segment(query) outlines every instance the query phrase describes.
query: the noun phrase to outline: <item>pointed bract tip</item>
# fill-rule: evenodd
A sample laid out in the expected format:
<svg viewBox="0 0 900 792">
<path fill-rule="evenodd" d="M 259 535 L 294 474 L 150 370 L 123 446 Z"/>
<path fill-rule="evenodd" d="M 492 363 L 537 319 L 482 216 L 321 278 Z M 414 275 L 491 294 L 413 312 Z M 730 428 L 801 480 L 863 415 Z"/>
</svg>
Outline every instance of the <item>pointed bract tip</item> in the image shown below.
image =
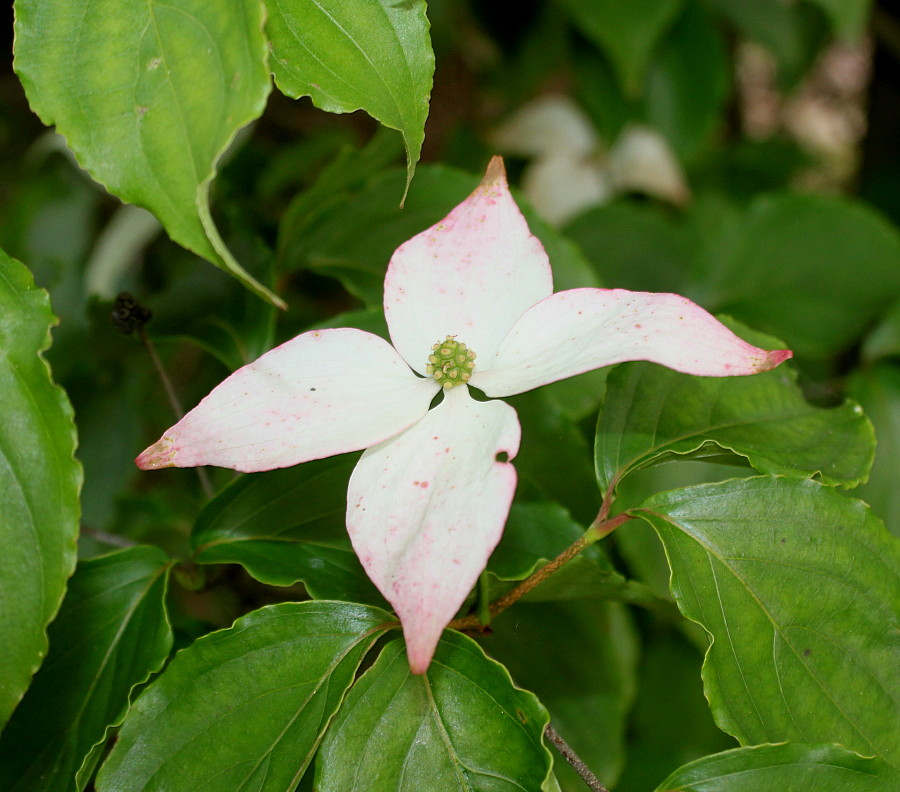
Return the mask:
<svg viewBox="0 0 900 792">
<path fill-rule="evenodd" d="M 506 185 L 507 181 L 505 167 L 502 156 L 493 156 L 488 165 L 485 175 L 482 181 L 481 186 L 485 188 L 497 185 Z"/>
<path fill-rule="evenodd" d="M 444 630 L 433 625 L 432 626 L 419 625 L 417 629 L 404 624 L 403 631 L 406 644 L 408 664 L 413 675 L 422 675 L 426 673 L 431 663 Z"/>
<path fill-rule="evenodd" d="M 415 675 L 424 675 L 427 671 L 433 657 L 433 649 L 431 653 L 414 652 L 410 651 L 408 646 L 407 655 L 411 673 Z"/>
<path fill-rule="evenodd" d="M 786 360 L 793 357 L 793 352 L 787 348 L 782 350 L 775 350 L 769 351 L 763 360 L 759 371 L 766 371 L 776 367 Z"/>
<path fill-rule="evenodd" d="M 135 464 L 140 468 L 144 470 L 152 470 L 175 466 L 174 458 L 175 454 L 172 441 L 168 436 L 163 436 L 160 440 L 143 451 L 135 460 Z"/>
</svg>

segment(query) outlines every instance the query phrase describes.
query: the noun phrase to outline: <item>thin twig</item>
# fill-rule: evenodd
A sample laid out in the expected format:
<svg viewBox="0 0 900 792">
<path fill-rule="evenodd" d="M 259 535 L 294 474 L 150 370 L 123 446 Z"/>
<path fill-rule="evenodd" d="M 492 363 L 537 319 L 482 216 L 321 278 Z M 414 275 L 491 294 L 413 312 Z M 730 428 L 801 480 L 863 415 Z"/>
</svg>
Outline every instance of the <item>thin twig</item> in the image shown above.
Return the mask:
<svg viewBox="0 0 900 792">
<path fill-rule="evenodd" d="M 512 590 L 490 604 L 490 615 L 495 617 L 537 586 L 589 546 L 610 533 L 623 523 L 630 519 L 630 515 L 624 513 L 604 522 L 593 524 L 587 531 L 557 557 L 540 568 Z M 451 621 L 449 627 L 459 630 L 479 630 L 484 626 L 483 621 L 475 614 Z"/>
<path fill-rule="evenodd" d="M 163 384 L 171 406 L 179 421 L 184 415 L 184 411 L 173 385 L 155 349 L 155 346 L 145 330 L 141 327 L 137 331 L 139 337 L 142 344 L 147 352 L 156 371 Z"/>
<path fill-rule="evenodd" d="M 548 724 L 545 729 L 545 735 L 560 754 L 578 774 L 592 792 L 610 792 L 607 788 L 600 782 L 583 761 L 560 735 Z"/>
<path fill-rule="evenodd" d="M 121 547 L 130 547 L 138 545 L 139 543 L 129 538 L 95 529 L 82 525 L 79 532 L 84 536 L 109 545 Z"/>
<path fill-rule="evenodd" d="M 171 406 L 179 421 L 184 415 L 184 411 L 173 385 L 156 351 L 155 346 L 143 327 L 138 327 L 137 332 L 142 344 L 147 352 L 158 375 L 162 382 Z M 209 498 L 213 497 L 214 491 L 206 471 L 203 467 L 196 467 L 195 469 L 205 494 Z"/>
</svg>

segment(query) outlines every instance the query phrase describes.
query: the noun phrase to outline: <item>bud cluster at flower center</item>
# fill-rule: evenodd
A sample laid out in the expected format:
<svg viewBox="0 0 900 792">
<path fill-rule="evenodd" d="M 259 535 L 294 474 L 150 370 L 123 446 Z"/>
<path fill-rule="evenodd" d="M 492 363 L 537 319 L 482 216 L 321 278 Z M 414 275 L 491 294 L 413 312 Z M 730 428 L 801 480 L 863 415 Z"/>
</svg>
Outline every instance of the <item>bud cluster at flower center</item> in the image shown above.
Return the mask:
<svg viewBox="0 0 900 792">
<path fill-rule="evenodd" d="M 433 345 L 432 352 L 428 358 L 429 362 L 425 371 L 446 389 L 462 383 L 468 382 L 474 370 L 476 354 L 463 343 L 457 342 L 455 336 L 448 335 L 444 341 Z"/>
</svg>

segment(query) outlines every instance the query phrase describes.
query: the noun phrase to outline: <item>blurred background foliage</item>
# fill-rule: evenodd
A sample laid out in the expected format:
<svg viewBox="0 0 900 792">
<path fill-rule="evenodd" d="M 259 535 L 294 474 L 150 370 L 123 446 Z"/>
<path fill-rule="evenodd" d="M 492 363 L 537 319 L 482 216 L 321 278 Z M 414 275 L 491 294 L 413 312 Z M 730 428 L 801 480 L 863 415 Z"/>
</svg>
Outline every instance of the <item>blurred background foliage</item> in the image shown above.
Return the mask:
<svg viewBox="0 0 900 792">
<path fill-rule="evenodd" d="M 29 266 L 61 319 L 48 358 L 75 406 L 85 478 L 81 551 L 86 558 L 135 542 L 150 542 L 181 558 L 189 554 L 189 533 L 206 499 L 192 469 L 139 473 L 133 457 L 174 421 L 161 384 L 137 336 L 120 334 L 109 319 L 115 294 L 127 290 L 154 313 L 147 328 L 185 406 L 192 406 L 229 372 L 311 325 L 358 326 L 384 334 L 380 282 L 395 246 L 441 218 L 473 188 L 491 153 L 502 153 L 533 227 L 550 252 L 559 288 L 595 285 L 681 293 L 789 345 L 807 398 L 824 406 L 857 399 L 875 426 L 879 446 L 870 482 L 855 490 L 900 535 L 900 235 L 900 17 L 892 6 L 859 0 L 530 0 L 430 0 L 429 14 L 437 66 L 423 154 L 404 208 L 399 207 L 406 176 L 402 140 L 363 114 L 331 115 L 273 92 L 264 116 L 238 137 L 213 186 L 214 213 L 228 245 L 245 268 L 284 297 L 290 310 L 278 313 L 224 274 L 169 241 L 149 213 L 120 204 L 80 170 L 61 140 L 31 113 L 7 55 L 0 76 L 0 247 Z M 554 630 L 603 636 L 604 679 L 555 674 L 558 690 L 536 690 L 551 712 L 577 721 L 585 701 L 609 713 L 610 732 L 573 745 L 603 779 L 623 791 L 648 789 L 675 766 L 735 744 L 712 725 L 698 679 L 703 639 L 672 623 L 663 607 L 630 614 L 616 602 L 588 612 L 577 604 L 527 604 L 512 636 L 501 626 L 487 644 L 524 686 L 542 673 L 534 664 L 517 666 L 523 645 L 554 643 Z M 599 501 L 590 450 L 605 377 L 601 371 L 512 400 L 524 425 L 518 504 L 552 500 L 582 524 L 593 519 Z M 303 596 L 303 587 L 265 587 L 235 566 L 209 567 L 202 581 L 185 569 L 173 598 L 175 630 L 182 644 L 263 603 Z M 615 563 L 664 599 L 669 599 L 665 559 L 651 529 L 635 521 L 608 544 Z M 750 471 L 687 460 L 655 468 L 628 481 L 619 506 L 639 503 L 647 493 Z M 224 485 L 234 474 L 212 469 L 213 485 Z M 11 14 L 3 28 L 7 54 L 12 38 Z"/>
</svg>

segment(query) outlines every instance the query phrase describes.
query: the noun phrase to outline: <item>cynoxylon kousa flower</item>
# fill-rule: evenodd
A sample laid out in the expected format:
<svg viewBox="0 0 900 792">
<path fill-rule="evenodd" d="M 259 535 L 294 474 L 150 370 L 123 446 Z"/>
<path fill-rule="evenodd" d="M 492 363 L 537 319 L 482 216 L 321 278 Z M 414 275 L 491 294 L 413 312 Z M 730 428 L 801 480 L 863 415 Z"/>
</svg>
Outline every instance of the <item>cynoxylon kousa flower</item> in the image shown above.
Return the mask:
<svg viewBox="0 0 900 792">
<path fill-rule="evenodd" d="M 628 360 L 649 360 L 686 373 L 707 376 L 747 375 L 770 369 L 792 355 L 789 350 L 763 351 L 741 340 L 702 309 L 681 296 L 586 288 L 553 294 L 550 265 L 541 243 L 532 236 L 508 189 L 502 160 L 494 157 L 480 186 L 442 221 L 403 244 L 392 256 L 385 279 L 384 306 L 392 343 L 354 328 L 304 332 L 232 374 L 136 460 L 141 468 L 214 465 L 245 471 L 263 471 L 366 448 L 349 481 L 346 523 L 353 546 L 369 577 L 394 607 L 402 623 L 412 672 L 425 673 L 442 631 L 467 596 L 501 536 L 517 483 L 512 461 L 519 448 L 520 426 L 514 409 L 501 401 L 472 399 L 470 386 L 493 398 L 512 395 L 589 370 Z M 439 391 L 442 399 L 429 410 Z"/>
</svg>

